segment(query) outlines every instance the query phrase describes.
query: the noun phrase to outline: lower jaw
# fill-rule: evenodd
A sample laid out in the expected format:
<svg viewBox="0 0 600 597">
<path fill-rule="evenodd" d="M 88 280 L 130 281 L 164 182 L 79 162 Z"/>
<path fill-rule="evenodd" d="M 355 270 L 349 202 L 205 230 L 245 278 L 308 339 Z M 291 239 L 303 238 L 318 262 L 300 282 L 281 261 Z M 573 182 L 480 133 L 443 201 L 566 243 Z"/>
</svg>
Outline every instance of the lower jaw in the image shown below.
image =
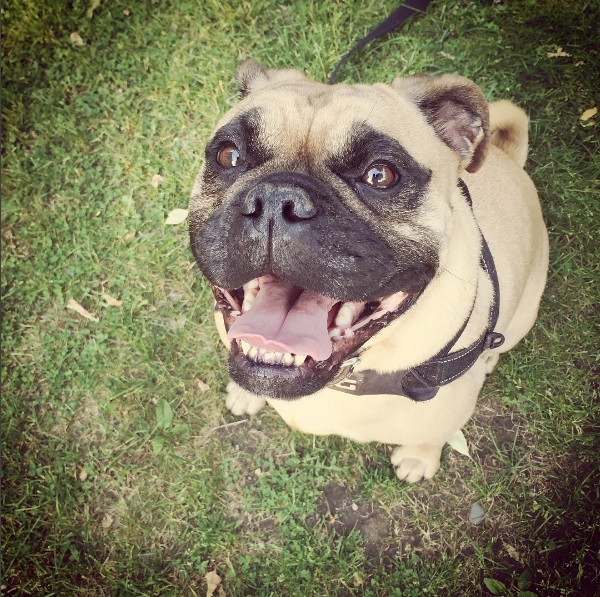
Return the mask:
<svg viewBox="0 0 600 597">
<path fill-rule="evenodd" d="M 329 371 L 321 371 L 315 366 L 311 367 L 306 364 L 299 367 L 287 367 L 253 362 L 242 354 L 231 354 L 229 360 L 229 373 L 232 380 L 249 392 L 271 398 L 289 400 L 297 399 L 314 393 L 324 388 L 336 372 L 338 367 L 334 367 Z"/>
</svg>

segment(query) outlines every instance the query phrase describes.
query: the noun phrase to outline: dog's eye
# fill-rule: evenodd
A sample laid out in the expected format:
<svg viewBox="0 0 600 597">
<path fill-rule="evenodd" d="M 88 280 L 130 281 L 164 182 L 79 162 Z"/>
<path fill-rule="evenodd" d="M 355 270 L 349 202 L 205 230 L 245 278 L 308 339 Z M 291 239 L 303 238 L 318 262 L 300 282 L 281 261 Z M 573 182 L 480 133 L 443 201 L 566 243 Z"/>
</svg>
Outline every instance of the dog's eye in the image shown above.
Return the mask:
<svg viewBox="0 0 600 597">
<path fill-rule="evenodd" d="M 241 155 L 238 149 L 234 144 L 228 143 L 219 150 L 217 154 L 217 161 L 220 166 L 226 169 L 234 168 L 241 165 L 243 160 L 242 161 Z"/>
<path fill-rule="evenodd" d="M 394 169 L 393 169 L 388 165 L 384 163 L 374 163 L 368 167 L 361 179 L 363 183 L 375 188 L 385 189 L 390 187 L 397 182 L 398 176 Z"/>
</svg>

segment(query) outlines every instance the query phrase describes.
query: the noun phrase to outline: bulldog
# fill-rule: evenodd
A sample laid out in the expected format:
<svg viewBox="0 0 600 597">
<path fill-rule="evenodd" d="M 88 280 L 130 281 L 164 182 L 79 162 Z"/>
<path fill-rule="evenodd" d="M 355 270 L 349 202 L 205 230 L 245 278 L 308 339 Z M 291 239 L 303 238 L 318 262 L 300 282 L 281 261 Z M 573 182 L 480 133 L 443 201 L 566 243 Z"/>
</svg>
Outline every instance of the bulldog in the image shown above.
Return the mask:
<svg viewBox="0 0 600 597">
<path fill-rule="evenodd" d="M 248 60 L 237 71 L 242 98 L 220 121 L 206 147 L 205 162 L 192 190 L 189 220 L 192 253 L 215 293 L 217 326 L 230 354 L 226 405 L 236 415 L 256 413 L 268 402 L 291 428 L 313 434 L 342 436 L 360 442 L 392 444 L 391 461 L 399 478 L 411 482 L 432 478 L 439 468 L 443 445 L 471 417 L 484 381 L 496 364 L 499 354 L 512 348 L 533 327 L 546 279 L 548 240 L 536 189 L 523 168 L 527 156 L 528 121 L 524 111 L 505 100 L 488 104 L 481 90 L 468 79 L 454 75 L 398 77 L 393 83 L 327 85 L 310 80 L 298 70 L 272 70 Z"/>
</svg>

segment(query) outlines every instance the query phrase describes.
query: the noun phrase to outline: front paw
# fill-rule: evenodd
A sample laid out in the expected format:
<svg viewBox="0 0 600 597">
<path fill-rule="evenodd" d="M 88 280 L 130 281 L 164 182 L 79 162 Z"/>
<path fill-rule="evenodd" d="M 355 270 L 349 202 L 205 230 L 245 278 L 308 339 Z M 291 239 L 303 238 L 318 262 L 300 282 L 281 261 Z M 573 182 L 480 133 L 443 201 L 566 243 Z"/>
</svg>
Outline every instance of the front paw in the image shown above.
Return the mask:
<svg viewBox="0 0 600 597">
<path fill-rule="evenodd" d="M 396 468 L 396 474 L 399 479 L 412 483 L 418 482 L 423 479 L 431 479 L 440 468 L 441 446 L 420 445 L 418 446 L 399 446 L 394 449 L 391 456 L 392 465 Z"/>
<path fill-rule="evenodd" d="M 226 389 L 226 406 L 235 416 L 246 415 L 255 415 L 262 409 L 265 404 L 265 398 L 249 393 L 234 382 L 229 382 Z"/>
</svg>

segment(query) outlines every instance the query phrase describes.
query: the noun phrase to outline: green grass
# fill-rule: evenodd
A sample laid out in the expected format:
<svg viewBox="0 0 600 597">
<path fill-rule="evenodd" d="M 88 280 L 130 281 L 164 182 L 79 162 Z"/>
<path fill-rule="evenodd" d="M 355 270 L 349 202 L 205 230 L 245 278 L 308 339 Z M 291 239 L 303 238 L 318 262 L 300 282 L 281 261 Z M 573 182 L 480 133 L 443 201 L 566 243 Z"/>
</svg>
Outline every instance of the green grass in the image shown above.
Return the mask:
<svg viewBox="0 0 600 597">
<path fill-rule="evenodd" d="M 538 324 L 524 342 L 504 358 L 483 393 L 478 413 L 465 429 L 474 459 L 446 450 L 438 477 L 417 487 L 396 482 L 384 446 L 359 446 L 337 438 L 315 438 L 290 431 L 270 409 L 238 425 L 224 407 L 225 357 L 212 324 L 212 295 L 192 263 L 185 226 L 163 225 L 169 210 L 184 207 L 203 156 L 203 144 L 219 116 L 236 100 L 234 75 L 236 63 L 249 55 L 273 67 L 297 67 L 324 81 L 340 56 L 397 5 L 391 1 L 299 2 L 162 1 L 44 2 L 8 0 L 3 3 L 2 168 L 2 450 L 2 592 L 7 595 L 206 595 L 206 572 L 217 571 L 225 595 L 484 595 L 503 590 L 509 595 L 593 595 L 600 581 L 598 556 L 598 360 L 598 116 L 582 123 L 580 114 L 598 104 L 598 6 L 596 2 L 438 0 L 405 28 L 364 49 L 345 65 L 339 79 L 358 82 L 391 81 L 396 74 L 458 72 L 476 80 L 490 100 L 508 97 L 524 107 L 531 117 L 529 170 L 540 192 L 551 239 L 551 270 Z M 100 319 L 94 323 L 65 308 L 72 298 Z M 472 503 L 479 502 L 487 514 L 478 526 L 467 522 Z M 106 294 L 123 301 L 120 307 L 109 306 Z M 69 39 L 74 31 L 84 40 L 80 47 Z M 547 57 L 559 47 L 570 56 Z M 151 181 L 157 173 L 164 178 L 155 189 Z"/>
</svg>

